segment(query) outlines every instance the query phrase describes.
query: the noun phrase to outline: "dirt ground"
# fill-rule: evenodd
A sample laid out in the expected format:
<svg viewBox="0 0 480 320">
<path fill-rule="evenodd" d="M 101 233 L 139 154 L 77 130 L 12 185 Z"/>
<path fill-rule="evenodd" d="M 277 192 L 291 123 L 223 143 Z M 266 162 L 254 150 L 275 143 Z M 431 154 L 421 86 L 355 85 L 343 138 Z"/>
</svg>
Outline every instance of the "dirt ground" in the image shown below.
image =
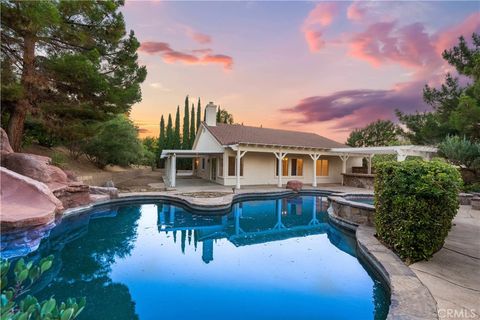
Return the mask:
<svg viewBox="0 0 480 320">
<path fill-rule="evenodd" d="M 103 169 L 98 168 L 85 157 L 83 156 L 77 159 L 73 159 L 67 149 L 63 147 L 48 148 L 37 145 L 31 145 L 22 149 L 22 152 L 35 154 L 50 157 L 53 161 L 57 160 L 60 163 L 51 163 L 72 172 L 78 177 L 92 177 L 109 176 L 108 180 L 119 181 L 115 186 L 122 192 L 160 191 L 165 190 L 162 177 L 162 171 L 158 170 L 152 171 L 145 170 L 146 167 L 133 166 L 131 167 L 109 166 Z M 139 171 L 139 175 L 129 178 L 122 178 L 130 176 L 131 171 Z"/>
</svg>

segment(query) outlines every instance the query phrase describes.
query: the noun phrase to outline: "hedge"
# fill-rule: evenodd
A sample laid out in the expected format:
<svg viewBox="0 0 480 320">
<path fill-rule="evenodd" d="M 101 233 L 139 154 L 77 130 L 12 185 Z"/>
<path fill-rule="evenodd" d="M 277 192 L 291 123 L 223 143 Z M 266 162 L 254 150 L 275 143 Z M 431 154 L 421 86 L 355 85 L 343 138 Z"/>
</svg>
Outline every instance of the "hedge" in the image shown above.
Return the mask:
<svg viewBox="0 0 480 320">
<path fill-rule="evenodd" d="M 407 263 L 429 258 L 442 247 L 452 225 L 452 221 L 459 207 L 458 195 L 462 182 L 460 174 L 456 168 L 444 162 L 437 160 L 428 162 L 419 160 L 412 160 L 403 162 L 389 161 L 378 163 L 376 168 L 375 187 L 375 204 L 376 208 L 375 221 L 378 238 L 389 246 Z"/>
</svg>

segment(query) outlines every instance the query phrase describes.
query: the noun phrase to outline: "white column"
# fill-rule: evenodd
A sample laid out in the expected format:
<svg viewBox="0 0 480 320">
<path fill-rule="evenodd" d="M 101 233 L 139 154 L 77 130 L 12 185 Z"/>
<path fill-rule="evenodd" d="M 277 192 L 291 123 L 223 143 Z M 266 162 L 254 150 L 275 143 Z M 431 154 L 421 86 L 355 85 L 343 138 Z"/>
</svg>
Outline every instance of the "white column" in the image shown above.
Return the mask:
<svg viewBox="0 0 480 320">
<path fill-rule="evenodd" d="M 274 152 L 275 157 L 277 158 L 278 164 L 278 187 L 282 187 L 283 166 L 283 159 L 286 155 L 288 153 L 282 153 L 281 151 L 279 152 Z"/>
<path fill-rule="evenodd" d="M 372 173 L 372 159 L 373 155 L 369 155 L 367 158 L 368 169 L 367 173 L 370 174 Z"/>
<path fill-rule="evenodd" d="M 170 186 L 173 188 L 175 188 L 176 184 L 176 156 L 174 153 L 171 157 L 171 162 L 170 167 L 171 165 L 171 172 L 170 170 L 171 175 L 170 180 Z"/>
<path fill-rule="evenodd" d="M 346 163 L 347 165 L 347 161 L 349 157 L 349 155 L 343 155 L 339 156 L 342 161 L 342 186 L 344 183 L 344 178 L 343 174 L 345 174 L 347 170 L 346 170 L 347 168 Z"/>
<path fill-rule="evenodd" d="M 241 152 L 240 148 L 238 147 L 237 151 L 236 160 L 236 189 L 240 189 L 240 183 L 241 165 L 241 158 L 245 155 L 246 151 Z"/>
<path fill-rule="evenodd" d="M 315 153 L 313 154 L 309 154 L 311 158 L 313 161 L 313 176 L 312 185 L 313 187 L 317 187 L 317 182 L 316 165 L 318 158 L 319 160 L 320 154 Z"/>
</svg>

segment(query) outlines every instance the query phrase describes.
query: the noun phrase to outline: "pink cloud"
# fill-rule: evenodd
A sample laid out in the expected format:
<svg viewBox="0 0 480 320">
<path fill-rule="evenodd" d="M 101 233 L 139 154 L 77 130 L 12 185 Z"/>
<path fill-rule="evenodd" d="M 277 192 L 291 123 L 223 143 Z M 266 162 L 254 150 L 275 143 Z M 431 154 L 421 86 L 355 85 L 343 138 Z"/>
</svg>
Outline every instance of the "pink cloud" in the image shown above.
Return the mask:
<svg viewBox="0 0 480 320">
<path fill-rule="evenodd" d="M 325 42 L 322 38 L 322 33 L 321 31 L 309 30 L 305 30 L 304 32 L 305 38 L 311 52 L 317 52 L 325 46 Z"/>
<path fill-rule="evenodd" d="M 212 42 L 212 37 L 204 33 L 199 32 L 188 26 L 184 26 L 183 28 L 184 28 L 186 35 L 196 42 L 200 44 L 207 44 Z"/>
<path fill-rule="evenodd" d="M 310 11 L 304 23 L 306 25 L 319 25 L 323 27 L 330 25 L 333 21 L 334 17 L 338 14 L 338 8 L 337 3 L 333 2 L 321 2 L 316 5 L 315 8 Z"/>
<path fill-rule="evenodd" d="M 212 49 L 204 49 L 192 50 L 191 53 L 177 51 L 171 48 L 168 43 L 151 41 L 142 42 L 140 46 L 139 51 L 152 55 L 159 54 L 165 63 L 171 63 L 180 62 L 186 64 L 222 64 L 225 70 L 230 70 L 233 66 L 233 58 L 230 56 L 222 54 L 212 54 Z"/>
<path fill-rule="evenodd" d="M 436 38 L 435 46 L 437 53 L 441 54 L 445 49 L 450 48 L 458 42 L 459 36 L 464 35 L 465 39 L 469 40 L 474 32 L 480 33 L 480 12 L 477 12 L 470 15 L 461 23 L 452 27 L 446 29 L 440 32 L 439 33 Z"/>
<path fill-rule="evenodd" d="M 303 24 L 302 31 L 311 52 L 317 52 L 325 46 L 325 41 L 321 29 L 331 24 L 333 20 L 338 13 L 338 7 L 337 3 L 331 2 L 323 2 L 316 5 L 309 13 Z"/>
<path fill-rule="evenodd" d="M 365 5 L 364 7 L 361 2 L 353 2 L 347 9 L 347 19 L 356 21 L 361 20 L 365 17 L 366 13 L 367 9 L 366 11 Z"/>
<path fill-rule="evenodd" d="M 225 55 L 220 54 L 216 54 L 212 55 L 208 54 L 201 58 L 201 61 L 205 63 L 215 63 L 222 64 L 225 70 L 226 69 L 232 69 L 233 65 L 233 61 L 232 57 Z"/>
<path fill-rule="evenodd" d="M 398 63 L 409 68 L 420 69 L 426 68 L 432 70 L 437 68 L 442 64 L 442 60 L 436 51 L 430 35 L 426 32 L 423 24 L 419 23 L 412 24 L 398 28 L 396 22 L 380 22 L 369 25 L 365 31 L 355 34 L 349 41 L 349 52 L 351 56 L 367 61 L 377 67 L 383 64 L 390 63 Z"/>
</svg>

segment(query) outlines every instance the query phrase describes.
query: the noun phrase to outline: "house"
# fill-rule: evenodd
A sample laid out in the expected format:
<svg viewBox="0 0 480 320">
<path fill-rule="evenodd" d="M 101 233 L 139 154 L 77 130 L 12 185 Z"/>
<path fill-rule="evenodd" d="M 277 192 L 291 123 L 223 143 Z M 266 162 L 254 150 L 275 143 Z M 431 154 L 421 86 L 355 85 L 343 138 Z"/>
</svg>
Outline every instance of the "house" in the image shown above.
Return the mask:
<svg viewBox="0 0 480 320">
<path fill-rule="evenodd" d="M 230 124 L 216 123 L 216 106 L 211 102 L 205 107 L 205 120 L 198 129 L 192 150 L 162 150 L 162 158 L 166 158 L 166 174 L 165 181 L 168 187 L 176 187 L 176 158 L 193 158 L 193 174 L 201 178 L 223 185 L 239 188 L 243 185 L 276 185 L 280 187 L 289 180 L 298 180 L 315 187 L 320 183 L 342 183 L 344 174 L 351 173 L 351 167 L 362 166 L 363 158 L 367 159 L 369 174 L 371 170 L 371 159 L 374 154 L 396 154 L 399 160 L 404 160 L 407 155 L 427 157 L 436 152 L 436 148 L 413 146 L 381 147 L 361 148 L 350 148 L 345 145 L 313 133 Z"/>
</svg>

